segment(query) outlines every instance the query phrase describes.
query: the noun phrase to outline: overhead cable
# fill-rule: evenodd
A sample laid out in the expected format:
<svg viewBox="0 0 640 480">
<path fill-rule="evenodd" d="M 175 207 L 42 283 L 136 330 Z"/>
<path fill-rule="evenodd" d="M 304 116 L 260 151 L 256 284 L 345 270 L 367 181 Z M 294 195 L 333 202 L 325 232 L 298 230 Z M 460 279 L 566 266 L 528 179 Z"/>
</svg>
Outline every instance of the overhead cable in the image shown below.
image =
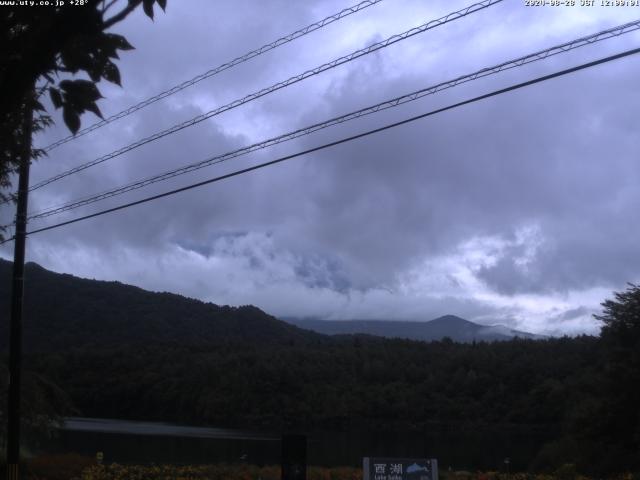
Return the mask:
<svg viewBox="0 0 640 480">
<path fill-rule="evenodd" d="M 267 44 L 220 65 L 151 97 L 78 131 L 75 135 L 70 135 L 55 142 L 45 147 L 44 151 L 48 152 L 68 142 L 87 134 L 115 121 L 125 117 L 150 105 L 194 85 L 199 82 L 279 47 L 326 26 L 378 3 L 384 0 L 365 0 L 353 6 L 344 9 L 336 13 Z"/>
<path fill-rule="evenodd" d="M 293 154 L 216 177 L 162 193 L 66 221 L 33 230 L 26 233 L 30 235 L 54 229 L 128 208 L 220 181 L 289 160 L 368 136 L 450 110 L 519 89 L 609 62 L 632 55 L 640 53 L 640 48 L 636 48 L 613 55 L 526 81 L 460 102 L 374 129 L 358 134 L 347 137 Z M 12 237 L 0 243 L 2 244 L 14 239 Z"/>
<path fill-rule="evenodd" d="M 318 123 L 275 137 L 194 163 L 174 169 L 106 191 L 69 202 L 28 215 L 29 220 L 43 218 L 71 210 L 135 190 L 216 164 L 265 148 L 313 133 L 317 131 L 374 113 L 398 106 L 458 85 L 537 61 L 584 46 L 640 29 L 640 20 L 631 22 L 589 35 L 489 67 L 407 94 Z"/>
<path fill-rule="evenodd" d="M 115 151 L 83 164 L 35 184 L 29 189 L 32 191 L 71 175 L 114 158 L 144 145 L 192 126 L 227 111 L 259 98 L 346 63 L 379 50 L 416 35 L 461 18 L 501 2 L 504 0 L 485 0 L 467 7 L 399 34 L 394 35 L 380 42 L 372 44 L 365 48 L 361 49 L 290 78 L 277 83 L 198 116 L 130 144 Z"/>
</svg>

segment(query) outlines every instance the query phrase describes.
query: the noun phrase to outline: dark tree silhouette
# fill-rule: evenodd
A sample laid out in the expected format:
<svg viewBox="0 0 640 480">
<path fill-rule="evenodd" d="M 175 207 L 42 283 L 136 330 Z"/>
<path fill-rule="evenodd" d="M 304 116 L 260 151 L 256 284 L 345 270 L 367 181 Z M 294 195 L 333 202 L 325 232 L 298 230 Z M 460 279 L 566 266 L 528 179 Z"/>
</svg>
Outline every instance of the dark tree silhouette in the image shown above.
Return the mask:
<svg viewBox="0 0 640 480">
<path fill-rule="evenodd" d="M 41 375 L 29 370 L 24 372 L 24 376 L 22 388 L 22 411 L 21 428 L 25 435 L 27 440 L 50 436 L 62 420 L 62 416 L 78 413 L 73 407 L 69 397 L 58 385 Z M 7 402 L 8 370 L 5 364 L 0 360 L 0 425 L 4 426 L 7 422 L 7 413 L 6 408 Z M 0 428 L 0 457 L 4 455 L 4 451 L 6 447 L 6 428 Z"/>
<path fill-rule="evenodd" d="M 102 97 L 96 85 L 102 79 L 120 85 L 120 73 L 114 62 L 120 51 L 134 49 L 123 36 L 107 32 L 141 5 L 148 16 L 153 19 L 153 10 L 156 3 L 164 10 L 167 0 L 79 0 L 73 5 L 61 2 L 60 6 L 28 5 L 3 6 L 0 10 L 0 89 L 2 101 L 0 105 L 0 188 L 5 189 L 11 186 L 12 174 L 20 168 L 20 179 L 27 181 L 28 163 L 44 153 L 31 147 L 31 137 L 34 131 L 47 127 L 52 121 L 39 99 L 43 93 L 48 92 L 54 107 L 61 110 L 65 124 L 75 134 L 80 127 L 80 116 L 88 110 L 101 117 L 97 102 Z M 42 377 L 26 377 L 22 402 L 26 413 L 25 420 L 41 418 L 46 425 L 59 410 L 53 401 L 61 391 Z M 16 405 L 20 403 L 20 337 L 12 336 L 12 354 L 10 376 L 0 374 L 0 392 L 4 392 L 6 379 L 11 378 L 8 410 L 0 406 L 0 417 L 9 416 L 9 463 L 15 463 L 13 446 L 18 445 L 15 423 Z M 26 215 L 26 194 L 19 203 L 18 216 Z M 24 258 L 24 234 L 21 245 L 17 237 L 15 250 Z M 20 324 L 20 314 L 12 311 L 12 329 Z M 12 196 L 0 193 L 0 201 L 5 201 Z M 16 270 L 15 278 L 20 280 L 21 268 Z M 4 229 L 0 226 L 0 240 Z M 75 78 L 79 74 L 88 78 Z"/>
<path fill-rule="evenodd" d="M 0 106 L 0 188 L 9 188 L 11 180 L 10 176 L 16 169 L 22 149 L 22 128 L 25 112 L 31 110 L 24 108 L 26 102 L 31 99 L 33 86 L 39 83 L 39 95 L 47 91 L 55 108 L 62 109 L 63 118 L 68 128 L 74 133 L 80 128 L 80 117 L 84 112 L 89 111 L 101 117 L 97 101 L 102 97 L 96 85 L 101 79 L 120 85 L 120 73 L 114 62 L 118 58 L 118 52 L 133 49 L 125 37 L 108 31 L 141 5 L 148 16 L 153 19 L 153 8 L 156 3 L 164 10 L 166 6 L 166 0 L 84 0 L 82 5 L 65 5 L 58 7 L 5 7 L 0 10 L 0 91 L 2 95 Z M 49 126 L 51 120 L 41 103 L 36 100 L 33 131 Z M 32 159 L 41 156 L 43 152 L 32 149 Z M 68 78 L 83 73 L 90 79 Z M 1 194 L 4 201 L 8 198 Z"/>
<path fill-rule="evenodd" d="M 612 468 L 623 466 L 630 469 L 640 469 L 640 301 L 640 285 L 630 284 L 626 291 L 615 293 L 615 299 L 602 302 L 603 314 L 595 317 L 602 322 L 601 337 L 604 364 L 602 389 L 604 398 L 601 414 L 603 418 L 598 424 L 602 427 L 597 433 L 600 441 L 608 445 L 608 449 L 620 453 L 611 459 Z M 616 445 L 615 450 L 610 447 Z"/>
</svg>

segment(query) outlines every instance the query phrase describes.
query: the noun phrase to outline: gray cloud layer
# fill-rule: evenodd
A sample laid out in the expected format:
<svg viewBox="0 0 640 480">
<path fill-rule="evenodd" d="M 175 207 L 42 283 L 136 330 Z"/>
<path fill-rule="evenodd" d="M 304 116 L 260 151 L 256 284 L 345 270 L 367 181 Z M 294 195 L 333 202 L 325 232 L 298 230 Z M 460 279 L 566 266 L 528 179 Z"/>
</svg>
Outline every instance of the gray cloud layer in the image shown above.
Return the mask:
<svg viewBox="0 0 640 480">
<path fill-rule="evenodd" d="M 606 295 L 640 276 L 637 248 L 640 226 L 634 219 L 640 203 L 638 152 L 634 115 L 640 105 L 638 59 L 631 58 L 462 108 L 284 164 L 116 214 L 35 236 L 29 240 L 30 258 L 54 269 L 97 278 L 112 278 L 159 290 L 170 290 L 221 303 L 253 303 L 280 315 L 311 315 L 334 318 L 389 318 L 428 319 L 448 312 L 489 323 L 500 321 L 520 328 L 549 333 L 597 331 L 589 316 Z M 507 3 L 410 40 L 206 122 L 49 187 L 31 196 L 34 210 L 108 188 L 358 108 L 631 19 L 634 9 L 527 9 L 518 2 Z M 342 2 L 192 2 L 173 5 L 151 25 L 140 13 L 121 29 L 139 49 L 121 61 L 125 89 L 105 86 L 104 112 L 112 112 L 348 5 Z M 419 2 L 391 0 L 201 84 L 125 120 L 62 147 L 34 167 L 34 182 L 323 62 L 464 5 L 460 2 L 439 2 L 428 7 Z M 486 79 L 405 106 L 332 129 L 109 202 L 115 204 L 310 147 L 633 46 L 639 38 L 634 34 Z M 60 125 L 39 140 L 46 143 L 66 134 Z"/>
</svg>

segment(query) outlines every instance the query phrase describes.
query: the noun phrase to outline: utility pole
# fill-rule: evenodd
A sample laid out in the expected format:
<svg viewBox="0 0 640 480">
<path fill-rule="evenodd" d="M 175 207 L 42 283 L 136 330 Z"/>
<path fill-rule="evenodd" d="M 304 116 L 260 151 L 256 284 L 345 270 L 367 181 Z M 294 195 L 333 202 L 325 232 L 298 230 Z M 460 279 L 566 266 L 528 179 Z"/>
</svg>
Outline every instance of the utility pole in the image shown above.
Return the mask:
<svg viewBox="0 0 640 480">
<path fill-rule="evenodd" d="M 7 480 L 20 480 L 20 414 L 22 342 L 22 324 L 24 281 L 24 273 L 29 177 L 31 154 L 33 110 L 35 98 L 35 88 L 31 88 L 24 102 L 24 115 L 22 127 L 22 149 L 20 156 L 15 231 L 14 255 L 12 281 L 10 333 L 9 384 L 8 400 L 7 443 Z"/>
</svg>

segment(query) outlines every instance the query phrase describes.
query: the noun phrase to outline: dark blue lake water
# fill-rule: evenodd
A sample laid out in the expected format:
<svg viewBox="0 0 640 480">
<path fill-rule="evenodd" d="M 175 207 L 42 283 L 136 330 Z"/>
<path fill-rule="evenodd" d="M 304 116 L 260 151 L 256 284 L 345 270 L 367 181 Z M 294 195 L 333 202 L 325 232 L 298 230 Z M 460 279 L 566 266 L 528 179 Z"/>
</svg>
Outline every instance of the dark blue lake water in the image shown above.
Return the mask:
<svg viewBox="0 0 640 480">
<path fill-rule="evenodd" d="M 280 440 L 281 432 L 266 432 L 187 426 L 164 423 L 85 418 L 69 418 L 54 440 L 41 447 L 48 452 L 73 452 L 93 456 L 99 451 L 104 453 L 104 462 L 147 464 L 152 463 L 201 464 L 224 462 L 233 463 L 244 461 L 260 465 L 279 464 L 281 448 Z M 420 457 L 437 458 L 441 469 L 466 470 L 500 470 L 504 468 L 504 459 L 509 457 L 511 470 L 525 470 L 549 436 L 539 432 L 534 433 L 525 429 L 508 429 L 458 430 L 451 428 L 444 430 L 393 432 L 374 431 L 344 432 L 308 432 L 308 461 L 310 465 L 333 466 L 342 465 L 361 466 L 363 457 Z"/>
</svg>

